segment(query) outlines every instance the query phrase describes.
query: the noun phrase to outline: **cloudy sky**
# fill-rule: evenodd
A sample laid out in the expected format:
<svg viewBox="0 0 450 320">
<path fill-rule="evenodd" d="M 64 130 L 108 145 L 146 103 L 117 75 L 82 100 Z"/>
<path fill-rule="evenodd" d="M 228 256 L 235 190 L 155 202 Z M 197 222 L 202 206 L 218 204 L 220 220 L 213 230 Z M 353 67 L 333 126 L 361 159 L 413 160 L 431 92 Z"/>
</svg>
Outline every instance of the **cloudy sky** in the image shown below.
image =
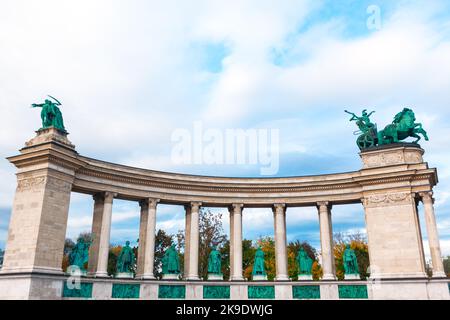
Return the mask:
<svg viewBox="0 0 450 320">
<path fill-rule="evenodd" d="M 39 111 L 29 108 L 31 103 L 41 103 L 48 93 L 61 100 L 65 124 L 78 153 L 108 161 L 147 168 L 197 174 L 235 176 L 260 176 L 260 165 L 180 165 L 172 161 L 171 153 L 174 146 L 171 136 L 176 129 L 192 130 L 194 122 L 201 121 L 203 127 L 219 130 L 232 129 L 279 129 L 280 164 L 276 176 L 306 175 L 358 170 L 361 166 L 353 133 L 354 129 L 343 109 L 359 112 L 364 108 L 377 110 L 373 117 L 380 127 L 390 122 L 394 114 L 407 106 L 412 107 L 430 135 L 430 142 L 423 142 L 426 162 L 438 169 L 440 182 L 436 190 L 436 212 L 443 253 L 450 255 L 450 124 L 450 5 L 448 1 L 319 1 L 263 1 L 113 1 L 47 1 L 1 0 L 0 5 L 0 105 L 3 115 L 0 154 L 0 247 L 4 247 L 15 186 L 15 168 L 3 158 L 15 154 L 40 126 Z M 138 238 L 139 204 L 117 200 L 114 205 L 111 241 L 117 243 Z M 289 209 L 287 213 L 288 240 L 307 240 L 319 247 L 319 228 L 316 208 Z M 70 210 L 68 236 L 73 238 L 81 231 L 89 231 L 91 223 L 92 199 L 84 195 L 73 194 Z M 273 235 L 273 221 L 270 209 L 244 209 L 244 237 L 253 239 L 261 235 Z M 333 225 L 335 232 L 365 231 L 363 212 L 361 205 L 333 207 Z M 185 225 L 182 207 L 160 205 L 158 211 L 158 227 L 174 233 Z M 228 216 L 224 214 L 224 230 L 228 231 Z M 426 239 L 426 232 L 422 218 L 422 228 Z M 378 11 L 381 20 L 374 20 Z"/>
</svg>

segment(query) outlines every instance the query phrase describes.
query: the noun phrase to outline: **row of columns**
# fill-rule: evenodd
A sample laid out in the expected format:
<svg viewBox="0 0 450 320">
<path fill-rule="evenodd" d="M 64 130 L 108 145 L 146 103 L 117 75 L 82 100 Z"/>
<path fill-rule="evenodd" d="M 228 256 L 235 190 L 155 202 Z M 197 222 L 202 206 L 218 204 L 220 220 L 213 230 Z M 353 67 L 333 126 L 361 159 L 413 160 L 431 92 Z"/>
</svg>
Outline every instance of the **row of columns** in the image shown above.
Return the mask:
<svg viewBox="0 0 450 320">
<path fill-rule="evenodd" d="M 108 276 L 107 272 L 113 199 L 117 194 L 106 192 L 94 195 L 94 209 L 92 229 L 93 240 L 89 254 L 89 273 L 98 277 L 104 277 Z M 143 279 L 153 279 L 155 238 L 156 226 L 156 210 L 159 199 L 146 199 L 140 201 L 141 210 L 137 270 L 137 277 Z M 186 215 L 185 244 L 184 262 L 185 268 L 184 272 L 186 280 L 199 280 L 198 264 L 199 244 L 199 213 L 202 202 L 192 202 L 185 206 Z M 317 202 L 319 220 L 323 276 L 323 280 L 334 280 L 336 275 L 333 247 L 333 240 L 331 212 L 331 204 L 327 202 Z M 229 206 L 230 220 L 230 281 L 244 281 L 242 263 L 242 216 L 243 204 L 233 204 Z M 286 206 L 282 203 L 273 204 L 276 264 L 276 281 L 289 281 L 288 272 L 286 226 Z M 425 218 L 433 267 L 433 276 L 438 277 L 445 276 L 441 254 L 431 192 L 420 193 L 420 198 L 424 205 Z"/>
</svg>

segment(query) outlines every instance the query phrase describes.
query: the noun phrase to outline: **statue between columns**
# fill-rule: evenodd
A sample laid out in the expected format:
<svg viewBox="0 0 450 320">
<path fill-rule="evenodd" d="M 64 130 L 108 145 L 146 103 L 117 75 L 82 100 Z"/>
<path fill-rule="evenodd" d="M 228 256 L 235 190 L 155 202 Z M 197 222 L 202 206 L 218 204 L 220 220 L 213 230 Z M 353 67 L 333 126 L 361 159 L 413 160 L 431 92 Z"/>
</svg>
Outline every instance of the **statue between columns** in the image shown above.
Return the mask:
<svg viewBox="0 0 450 320">
<path fill-rule="evenodd" d="M 221 271 L 221 255 L 216 246 L 213 246 L 208 259 L 208 280 L 223 280 L 223 275 Z"/>
<path fill-rule="evenodd" d="M 180 265 L 178 253 L 176 249 L 174 244 L 172 244 L 170 248 L 167 249 L 162 259 L 162 279 L 178 279 L 180 274 Z"/>
<path fill-rule="evenodd" d="M 261 248 L 262 247 L 258 247 L 256 251 L 254 261 L 252 273 L 252 279 L 256 281 L 261 280 L 267 280 L 267 277 L 265 269 L 264 253 Z"/>
<path fill-rule="evenodd" d="M 72 268 L 70 269 L 73 270 L 73 266 L 74 266 L 79 269 L 80 273 L 85 275 L 86 274 L 86 270 L 85 266 L 88 261 L 89 255 L 89 249 L 92 243 L 92 239 L 91 241 L 85 240 L 86 239 L 79 237 L 76 244 L 71 251 L 69 255 L 69 264 Z"/>
<path fill-rule="evenodd" d="M 300 248 L 296 259 L 298 264 L 298 280 L 313 280 L 312 275 L 313 258 L 312 260 L 302 246 Z"/>
<path fill-rule="evenodd" d="M 127 240 L 125 245 L 122 249 L 118 257 L 116 265 L 116 271 L 117 269 L 116 277 L 119 278 L 132 278 L 135 276 L 134 275 L 133 271 L 136 260 L 136 258 L 132 248 L 130 246 L 130 242 L 128 241 Z"/>
<path fill-rule="evenodd" d="M 345 274 L 345 279 L 359 279 L 359 271 L 357 259 L 356 255 L 354 250 L 349 247 L 351 246 L 347 244 L 343 254 L 343 262 Z"/>
</svg>

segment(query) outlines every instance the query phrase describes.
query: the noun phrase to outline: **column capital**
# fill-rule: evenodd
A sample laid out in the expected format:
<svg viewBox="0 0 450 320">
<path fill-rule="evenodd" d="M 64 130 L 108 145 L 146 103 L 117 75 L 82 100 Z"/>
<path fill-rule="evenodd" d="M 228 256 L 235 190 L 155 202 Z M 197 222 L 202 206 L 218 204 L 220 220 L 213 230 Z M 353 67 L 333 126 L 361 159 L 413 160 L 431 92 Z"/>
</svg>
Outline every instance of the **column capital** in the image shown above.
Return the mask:
<svg viewBox="0 0 450 320">
<path fill-rule="evenodd" d="M 198 201 L 193 201 L 191 202 L 190 203 L 190 207 L 193 208 L 197 208 L 197 210 L 200 209 L 200 208 L 202 204 L 202 202 Z"/>
<path fill-rule="evenodd" d="M 331 203 L 328 201 L 318 201 L 316 204 L 316 206 L 320 209 L 322 207 L 332 208 L 331 207 Z"/>
<path fill-rule="evenodd" d="M 139 205 L 142 207 L 146 207 L 148 206 L 154 209 L 155 209 L 157 205 L 160 201 L 160 199 L 150 198 L 145 198 L 147 199 L 143 199 L 139 200 Z"/>
<path fill-rule="evenodd" d="M 108 202 L 113 200 L 113 198 L 117 197 L 118 194 L 117 193 L 106 191 L 108 192 L 104 192 L 104 195 L 105 201 L 109 201 Z"/>
<path fill-rule="evenodd" d="M 283 212 L 284 214 L 285 210 L 286 204 L 282 203 L 274 203 L 272 207 L 272 211 L 275 213 L 279 212 Z"/>
<path fill-rule="evenodd" d="M 228 208 L 230 213 L 234 213 L 235 211 L 239 209 L 241 212 L 244 205 L 241 203 L 234 203 L 230 205 L 229 206 Z"/>
<path fill-rule="evenodd" d="M 105 191 L 107 192 L 99 192 L 94 194 L 93 197 L 94 201 L 102 200 L 107 201 L 112 201 L 113 198 L 117 196 L 117 193 L 111 192 Z"/>
<path fill-rule="evenodd" d="M 433 192 L 432 191 L 429 191 L 425 192 L 419 192 L 418 194 L 420 197 L 420 202 L 421 200 L 424 204 L 427 203 L 434 203 L 434 199 L 435 200 L 433 196 Z"/>
</svg>

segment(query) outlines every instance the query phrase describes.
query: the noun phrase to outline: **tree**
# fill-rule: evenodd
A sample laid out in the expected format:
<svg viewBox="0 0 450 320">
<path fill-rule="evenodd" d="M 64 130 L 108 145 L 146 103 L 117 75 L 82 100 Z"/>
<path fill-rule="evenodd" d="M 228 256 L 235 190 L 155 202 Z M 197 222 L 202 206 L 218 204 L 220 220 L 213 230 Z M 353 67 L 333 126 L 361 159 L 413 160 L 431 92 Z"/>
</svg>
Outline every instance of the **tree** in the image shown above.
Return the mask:
<svg viewBox="0 0 450 320">
<path fill-rule="evenodd" d="M 242 263 L 243 263 L 244 278 L 248 280 L 251 280 L 252 270 L 256 248 L 254 248 L 252 244 L 252 240 L 244 239 L 243 239 L 242 243 L 243 259 Z"/>
<path fill-rule="evenodd" d="M 3 264 L 4 254 L 4 250 L 0 249 L 0 269 Z"/>
<path fill-rule="evenodd" d="M 223 230 L 222 219 L 222 213 L 214 213 L 205 208 L 201 208 L 199 214 L 199 277 L 202 279 L 207 279 L 208 258 L 211 251 L 212 246 L 216 246 L 222 255 L 222 269 L 224 266 L 225 251 L 223 248 L 227 241 L 227 237 Z M 182 247 L 184 252 L 185 240 L 185 230 L 178 230 L 177 236 L 179 251 L 181 251 Z M 184 256 L 180 256 L 180 265 L 182 261 L 184 267 Z M 228 268 L 227 274 L 229 277 L 229 266 Z M 226 255 L 229 255 L 228 250 Z"/>
<path fill-rule="evenodd" d="M 369 264 L 370 266 L 367 241 L 364 235 L 360 233 L 345 235 L 341 233 L 335 233 L 334 236 L 334 252 L 336 271 L 336 276 L 338 280 L 343 280 L 345 275 L 344 273 L 343 258 L 343 254 L 347 244 L 349 244 L 350 248 L 354 250 L 357 258 L 359 272 L 361 279 L 365 280 L 369 276 L 368 272 Z"/>
<path fill-rule="evenodd" d="M 154 273 L 155 277 L 159 278 L 162 274 L 162 259 L 166 250 L 173 244 L 173 235 L 168 235 L 165 231 L 160 229 L 156 234 L 155 239 L 155 252 Z"/>
<path fill-rule="evenodd" d="M 228 240 L 227 239 L 219 250 L 221 254 L 222 258 L 222 273 L 225 281 L 230 279 L 230 241 Z"/>
<path fill-rule="evenodd" d="M 213 213 L 207 209 L 203 208 L 200 210 L 199 221 L 199 234 L 200 238 L 199 255 L 199 274 L 200 278 L 207 279 L 208 258 L 210 253 L 213 245 L 219 249 L 224 245 L 224 244 L 228 237 L 224 233 L 222 222 L 222 213 Z"/>
<path fill-rule="evenodd" d="M 267 277 L 270 281 L 274 280 L 276 275 L 275 249 L 275 242 L 273 237 L 266 236 L 268 237 L 262 237 L 257 240 L 257 245 L 261 248 L 264 253 L 265 265 Z"/>
<path fill-rule="evenodd" d="M 119 256 L 122 249 L 122 246 L 120 245 L 113 245 L 115 246 L 110 246 L 108 256 L 108 264 L 107 269 L 108 275 L 113 276 L 114 276 L 116 272 L 116 268 L 118 256 Z"/>
<path fill-rule="evenodd" d="M 448 256 L 443 260 L 444 270 L 445 274 L 448 276 L 446 277 L 450 277 L 450 256 Z"/>
</svg>

